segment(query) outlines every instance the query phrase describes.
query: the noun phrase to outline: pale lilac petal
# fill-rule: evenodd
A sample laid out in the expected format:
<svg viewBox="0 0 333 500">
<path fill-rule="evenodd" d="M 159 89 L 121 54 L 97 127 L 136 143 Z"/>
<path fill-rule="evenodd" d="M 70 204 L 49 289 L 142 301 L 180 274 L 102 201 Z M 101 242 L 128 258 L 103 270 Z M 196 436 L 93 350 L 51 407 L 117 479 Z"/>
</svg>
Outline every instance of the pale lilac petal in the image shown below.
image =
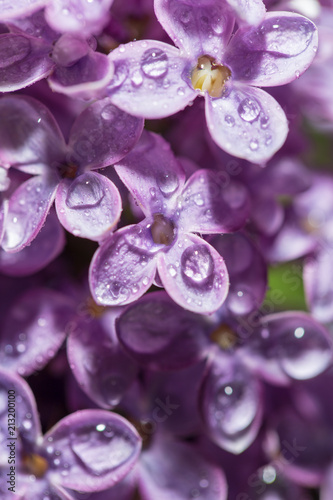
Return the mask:
<svg viewBox="0 0 333 500">
<path fill-rule="evenodd" d="M 231 11 L 222 1 L 218 2 L 214 0 L 155 0 L 154 4 L 155 12 L 159 21 L 165 30 L 177 46 L 185 51 L 195 62 L 201 56 L 207 54 L 221 61 L 225 46 L 230 38 L 234 24 L 234 16 Z"/>
<path fill-rule="evenodd" d="M 49 0 L 15 0 L 15 3 L 11 0 L 4 0 L 1 4 L 0 19 L 2 22 L 5 21 L 26 16 L 31 12 L 40 9 L 51 1 Z"/>
<path fill-rule="evenodd" d="M 209 314 L 216 311 L 223 303 L 227 297 L 229 283 L 227 270 L 224 262 L 222 258 L 214 248 L 201 238 L 195 235 L 188 235 L 178 238 L 174 245 L 166 252 L 159 252 L 158 257 L 158 272 L 165 289 L 175 302 L 186 309 L 195 312 L 203 314 Z"/>
<path fill-rule="evenodd" d="M 90 169 L 106 167 L 119 161 L 133 148 L 139 139 L 143 128 L 143 120 L 139 118 L 131 116 L 115 107 L 111 102 L 109 98 L 105 98 L 94 103 L 82 112 L 74 123 L 70 133 L 69 147 L 72 152 L 73 162 Z"/>
<path fill-rule="evenodd" d="M 244 225 L 249 214 L 250 208 L 248 192 L 242 184 L 232 181 L 225 186 L 225 182 L 221 183 L 217 174 L 211 171 L 202 169 L 194 173 L 187 182 L 180 199 L 181 210 L 178 225 L 184 227 L 185 231 L 204 233 L 224 233 L 238 230 Z"/>
<path fill-rule="evenodd" d="M 79 176 L 73 181 L 66 179 L 62 180 L 57 190 L 56 199 L 56 206 L 58 218 L 63 226 L 74 235 L 98 241 L 116 226 L 121 214 L 121 198 L 118 190 L 114 184 L 106 177 L 96 172 L 88 172 Z"/>
<path fill-rule="evenodd" d="M 135 429 L 130 423 L 120 416 L 104 410 L 82 410 L 67 416 L 48 432 L 44 439 L 44 447 L 52 446 L 55 458 L 58 457 L 58 462 L 50 461 L 52 465 L 48 473 L 51 481 L 64 487 L 86 492 L 103 490 L 114 485 L 124 477 L 133 467 L 137 461 L 141 446 L 141 439 Z"/>
<path fill-rule="evenodd" d="M 80 321 L 78 327 L 69 337 L 67 345 L 67 352 L 71 368 L 82 390 L 99 406 L 106 409 L 112 408 L 118 404 L 126 391 L 136 378 L 138 371 L 138 366 L 124 351 L 117 339 L 115 332 L 115 320 L 119 313 L 118 307 L 105 312 L 101 317 L 88 322 Z"/>
<path fill-rule="evenodd" d="M 241 453 L 253 442 L 260 428 L 262 416 L 262 402 L 261 387 L 258 381 L 245 366 L 232 356 L 220 352 L 213 362 L 203 384 L 200 405 L 201 410 L 206 427 L 206 431 L 214 442 L 222 448 L 232 453 L 237 454 Z"/>
<path fill-rule="evenodd" d="M 296 79 L 309 67 L 315 56 L 318 45 L 318 35 L 316 27 L 309 19 L 291 12 L 272 12 L 267 14 L 265 19 L 258 27 L 249 29 L 245 28 L 239 30 L 229 44 L 224 62 L 231 70 L 234 79 L 253 85 L 264 86 L 274 86 L 288 83 Z"/>
<path fill-rule="evenodd" d="M 46 220 L 44 226 L 30 245 L 26 246 L 19 252 L 10 253 L 0 249 L 0 272 L 9 276 L 23 276 L 30 275 L 44 268 L 58 256 L 62 251 L 65 245 L 65 236 L 64 231 L 55 213 L 52 209 Z"/>
<path fill-rule="evenodd" d="M 333 257 L 331 247 L 327 247 L 316 253 L 316 255 L 305 260 L 303 272 L 304 287 L 307 299 L 312 315 L 319 321 L 323 323 L 329 323 L 333 321 L 333 312 L 332 308 L 333 298 L 333 278 L 332 274 L 333 268 Z"/>
<path fill-rule="evenodd" d="M 263 318 L 262 322 L 263 328 L 267 329 L 269 336 L 269 343 L 273 343 L 272 347 L 275 353 L 275 358 L 278 359 L 281 369 L 290 377 L 299 380 L 303 380 L 314 377 L 323 372 L 329 365 L 332 361 L 332 343 L 328 332 L 323 326 L 308 315 L 300 312 L 286 312 L 267 316 Z"/>
<path fill-rule="evenodd" d="M 43 368 L 49 360 L 53 358 L 65 338 L 65 326 L 70 321 L 70 316 L 74 309 L 69 303 L 68 298 L 54 291 L 46 289 L 34 289 L 20 297 L 9 311 L 4 321 L 0 339 L 0 359 L 1 365 L 23 376 L 29 375 L 35 371 Z"/>
<path fill-rule="evenodd" d="M 188 59 L 182 56 L 177 48 L 158 41 L 147 40 L 131 42 L 126 45 L 122 45 L 110 53 L 109 57 L 115 66 L 115 75 L 108 88 L 108 94 L 115 105 L 133 115 L 148 118 L 162 118 L 173 114 L 185 108 L 197 96 L 197 92 L 191 87 L 188 75 L 190 71 Z"/>
<path fill-rule="evenodd" d="M 226 0 L 229 5 L 234 11 L 240 21 L 241 20 L 244 24 L 257 25 L 264 19 L 266 11 L 265 6 L 262 0 Z"/>
<path fill-rule="evenodd" d="M 53 60 L 48 56 L 51 49 L 50 45 L 41 39 L 31 37 L 21 34 L 15 34 L 14 33 L 0 35 L 0 54 L 1 58 L 0 71 L 0 92 L 11 92 L 23 88 L 44 78 L 49 74 L 54 66 Z"/>
<path fill-rule="evenodd" d="M 55 160 L 64 158 L 66 145 L 62 134 L 53 116 L 48 109 L 40 102 L 30 97 L 14 95 L 7 95 L 0 99 L 0 133 L 1 137 L 0 156 L 0 160 L 3 165 L 13 165 L 30 174 L 36 174 L 49 171 L 49 167 Z"/>
<path fill-rule="evenodd" d="M 67 33 L 77 33 L 84 37 L 88 37 L 92 34 L 98 34 L 109 21 L 109 10 L 114 0 L 97 0 L 93 1 L 77 0 L 74 2 L 69 2 L 66 0 L 58 0 L 50 2 L 45 11 L 46 20 L 55 31 Z"/>
<path fill-rule="evenodd" d="M 147 132 L 144 132 L 137 146 L 121 161 L 115 167 L 118 174 L 121 179 L 130 191 L 146 216 L 156 213 L 164 213 L 175 208 L 175 200 L 180 194 L 185 181 L 185 174 L 180 164 L 176 159 L 172 152 L 169 144 L 159 135 Z"/>
<path fill-rule="evenodd" d="M 16 252 L 22 249 L 31 243 L 41 229 L 53 202 L 57 186 L 57 179 L 53 177 L 48 178 L 40 176 L 36 176 L 31 178 L 20 186 L 13 194 L 9 200 L 8 213 L 6 223 L 6 227 L 3 239 L 2 246 L 5 251 Z"/>
<path fill-rule="evenodd" d="M 168 500 L 172 499 L 185 500 L 198 497 L 207 500 L 227 500 L 227 486 L 225 477 L 220 467 L 212 464 L 203 457 L 195 446 L 170 439 L 158 439 L 152 446 L 142 453 L 139 470 L 139 491 L 143 500 Z"/>
<path fill-rule="evenodd" d="M 159 246 L 153 244 L 149 245 L 152 240 L 149 230 L 144 222 L 141 224 L 128 226 L 119 230 L 111 236 L 108 240 L 104 241 L 93 257 L 90 267 L 90 286 L 92 294 L 97 303 L 104 305 L 122 305 L 132 302 L 145 293 L 153 282 L 155 275 L 156 267 L 155 254 Z"/>
<path fill-rule="evenodd" d="M 220 99 L 212 99 L 206 94 L 206 118 L 210 133 L 214 141 L 225 151 L 237 157 L 244 158 L 254 163 L 264 163 L 284 144 L 288 131 L 287 119 L 284 112 L 274 98 L 264 91 L 256 88 L 236 86 Z"/>
<path fill-rule="evenodd" d="M 65 94 L 71 97 L 87 99 L 98 98 L 113 76 L 114 68 L 112 63 L 106 55 L 89 49 L 88 54 L 80 59 L 76 63 L 69 67 L 61 66 L 56 66 L 52 74 L 48 79 L 48 83 L 53 91 Z"/>
<path fill-rule="evenodd" d="M 59 33 L 54 32 L 50 27 L 46 21 L 44 14 L 44 10 L 39 10 L 34 12 L 30 15 L 19 18 L 11 19 L 10 22 L 6 22 L 7 27 L 11 33 L 25 34 L 31 37 L 39 38 L 43 39 L 45 43 L 49 43 L 51 53 L 53 43 L 59 38 Z"/>
<path fill-rule="evenodd" d="M 6 199 L 2 200 L 1 198 L 0 201 L 0 245 L 1 245 L 5 229 L 6 217 L 7 217 L 8 209 L 8 200 Z"/>
</svg>

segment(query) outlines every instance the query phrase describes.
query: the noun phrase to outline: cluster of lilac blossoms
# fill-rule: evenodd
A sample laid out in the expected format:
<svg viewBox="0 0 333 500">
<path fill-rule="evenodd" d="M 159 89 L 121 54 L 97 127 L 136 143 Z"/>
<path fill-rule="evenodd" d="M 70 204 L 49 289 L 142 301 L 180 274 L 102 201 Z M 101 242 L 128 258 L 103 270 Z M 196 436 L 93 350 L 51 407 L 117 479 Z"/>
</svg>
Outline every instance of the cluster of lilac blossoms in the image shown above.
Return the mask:
<svg viewBox="0 0 333 500">
<path fill-rule="evenodd" d="M 8 500 L 331 500 L 333 496 L 333 377 L 333 182 L 331 162 L 333 120 L 332 81 L 333 2 L 325 0 L 2 0 L 0 12 L 0 375 L 0 499 Z"/>
</svg>

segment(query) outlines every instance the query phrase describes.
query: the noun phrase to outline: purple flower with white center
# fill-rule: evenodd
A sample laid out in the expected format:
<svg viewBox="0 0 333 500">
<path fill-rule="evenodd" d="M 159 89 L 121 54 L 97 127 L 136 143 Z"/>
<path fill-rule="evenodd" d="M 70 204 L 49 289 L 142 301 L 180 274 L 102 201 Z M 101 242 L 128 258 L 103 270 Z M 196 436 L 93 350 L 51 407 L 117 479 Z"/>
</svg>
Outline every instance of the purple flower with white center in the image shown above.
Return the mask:
<svg viewBox="0 0 333 500">
<path fill-rule="evenodd" d="M 281 107 L 270 95 L 257 87 L 282 85 L 295 79 L 304 72 L 313 60 L 318 43 L 317 31 L 313 23 L 303 16 L 285 12 L 268 13 L 258 27 L 240 27 L 232 39 L 235 17 L 225 3 L 213 0 L 184 2 L 177 0 L 155 0 L 155 11 L 158 19 L 178 48 L 161 42 L 148 40 L 132 42 L 120 46 L 109 55 L 115 66 L 115 76 L 106 90 L 115 105 L 135 115 L 147 118 L 160 118 L 172 115 L 190 103 L 200 94 L 205 97 L 207 123 L 211 136 L 220 147 L 229 153 L 256 163 L 264 163 L 282 146 L 287 135 L 287 120 Z"/>
<path fill-rule="evenodd" d="M 27 16 L 45 7 L 45 15 L 47 22 L 54 30 L 64 33 L 73 33 L 88 37 L 92 34 L 99 33 L 109 20 L 109 10 L 114 0 L 97 0 L 91 1 L 81 0 L 77 0 L 70 2 L 63 0 L 20 0 L 13 2 L 9 0 L 5 0 L 2 4 L 0 19 L 1 22 L 6 22 L 13 19 L 19 19 Z"/>
<path fill-rule="evenodd" d="M 93 296 L 97 303 L 105 305 L 122 305 L 132 302 L 142 295 L 152 284 L 157 273 L 156 282 L 161 283 L 176 302 L 187 309 L 209 314 L 217 310 L 225 300 L 228 289 L 228 275 L 223 259 L 213 247 L 193 232 L 202 234 L 228 232 L 236 230 L 244 224 L 249 210 L 247 192 L 243 185 L 234 182 L 226 191 L 217 181 L 213 173 L 207 170 L 197 170 L 186 183 L 183 169 L 173 155 L 168 144 L 160 136 L 146 132 L 142 137 L 138 144 L 130 154 L 115 166 L 117 172 L 140 206 L 146 217 L 140 223 L 120 229 L 103 242 L 93 257 L 90 269 L 90 284 Z"/>
<path fill-rule="evenodd" d="M 48 495 L 57 500 L 74 500 L 77 496 L 69 490 L 78 490 L 84 492 L 94 492 L 106 489 L 120 481 L 133 467 L 137 461 L 141 447 L 141 439 L 133 426 L 122 417 L 103 410 L 82 410 L 67 416 L 60 421 L 42 437 L 35 401 L 31 390 L 24 380 L 15 375 L 0 370 L 0 396 L 2 404 L 0 418 L 0 455 L 2 459 L 8 458 L 8 414 L 7 409 L 8 391 L 15 391 L 16 411 L 15 416 L 16 478 L 15 493 L 26 500 L 42 500 Z M 8 491 L 6 480 L 1 480 L 2 499 L 7 500 L 12 499 L 12 492 Z M 1 466 L 1 476 L 7 477 L 8 467 Z"/>
<path fill-rule="evenodd" d="M 10 197 L 2 246 L 6 252 L 16 252 L 29 245 L 41 230 L 54 199 L 59 220 L 66 229 L 75 235 L 95 240 L 103 238 L 117 223 L 121 212 L 121 197 L 115 185 L 106 177 L 95 171 L 118 161 L 126 155 L 139 139 L 144 120 L 130 116 L 114 107 L 108 98 L 94 103 L 84 110 L 73 124 L 67 145 L 52 115 L 44 105 L 32 98 L 20 96 L 7 96 L 0 99 L 1 135 L 0 159 L 3 163 L 11 165 L 33 176 L 19 186 Z"/>
<path fill-rule="evenodd" d="M 95 52 L 97 42 L 93 39 L 86 40 L 83 34 L 56 33 L 46 24 L 43 11 L 39 11 L 26 18 L 14 20 L 8 23 L 9 33 L 0 34 L 0 51 L 2 60 L 0 72 L 0 92 L 11 92 L 23 88 L 49 76 L 49 83 L 54 82 L 55 90 L 59 87 L 62 92 L 73 94 L 83 91 L 89 92 L 89 98 L 93 97 L 98 90 L 106 85 L 113 74 L 113 67 L 106 55 Z"/>
</svg>

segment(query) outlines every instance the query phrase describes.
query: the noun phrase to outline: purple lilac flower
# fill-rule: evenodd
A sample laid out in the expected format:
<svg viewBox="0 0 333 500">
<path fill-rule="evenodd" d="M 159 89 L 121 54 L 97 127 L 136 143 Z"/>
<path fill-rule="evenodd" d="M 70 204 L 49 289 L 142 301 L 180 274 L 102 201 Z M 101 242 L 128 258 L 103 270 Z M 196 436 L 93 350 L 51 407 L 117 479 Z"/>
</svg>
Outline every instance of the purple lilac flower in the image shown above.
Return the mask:
<svg viewBox="0 0 333 500">
<path fill-rule="evenodd" d="M 212 137 L 220 147 L 231 154 L 258 163 L 264 163 L 281 147 L 286 138 L 288 126 L 283 110 L 271 96 L 256 87 L 281 85 L 296 79 L 312 63 L 318 43 L 316 28 L 312 22 L 300 15 L 284 12 L 268 13 L 258 27 L 243 27 L 231 38 L 235 19 L 229 8 L 221 1 L 186 3 L 173 0 L 155 0 L 155 13 L 166 31 L 179 49 L 161 42 L 146 40 L 122 45 L 109 55 L 115 66 L 115 75 L 108 88 L 108 94 L 116 105 L 132 114 L 149 118 L 160 118 L 171 115 L 182 109 L 200 94 L 205 96 L 207 124 Z"/>
<path fill-rule="evenodd" d="M 249 209 L 246 189 L 241 185 L 235 183 L 225 192 L 217 182 L 213 173 L 207 170 L 199 170 L 193 174 L 185 185 L 185 174 L 170 150 L 169 146 L 161 137 L 147 132 L 142 137 L 136 148 L 122 161 L 115 166 L 117 173 L 133 195 L 147 217 L 138 224 L 122 228 L 105 240 L 95 254 L 90 267 L 90 283 L 93 296 L 97 303 L 105 305 L 122 305 L 132 302 L 143 294 L 150 287 L 158 271 L 157 283 L 161 283 L 176 302 L 188 309 L 208 314 L 218 309 L 226 298 L 228 286 L 227 270 L 221 256 L 204 240 L 195 234 L 229 232 L 237 229 L 244 224 Z"/>
<path fill-rule="evenodd" d="M 64 418 L 43 437 L 41 432 L 36 405 L 31 389 L 24 380 L 15 375 L 10 375 L 1 369 L 0 395 L 3 402 L 1 416 L 1 442 L 0 453 L 3 458 L 8 456 L 7 439 L 8 425 L 7 406 L 8 390 L 15 390 L 16 406 L 16 493 L 26 500 L 40 500 L 49 494 L 56 500 L 70 500 L 75 498 L 69 490 L 76 490 L 86 492 L 103 490 L 115 484 L 123 478 L 136 463 L 141 447 L 141 439 L 131 424 L 120 416 L 101 410 L 85 410 L 71 414 Z M 12 498 L 12 492 L 7 489 L 6 479 L 7 467 L 1 467 L 1 490 L 4 500 Z"/>
<path fill-rule="evenodd" d="M 65 228 L 74 234 L 96 240 L 103 238 L 104 234 L 116 225 L 121 213 L 121 200 L 118 190 L 108 178 L 94 171 L 120 160 L 136 143 L 142 131 L 143 120 L 132 117 L 114 107 L 108 99 L 96 102 L 81 113 L 72 126 L 68 146 L 52 115 L 46 107 L 32 98 L 20 96 L 7 96 L 0 99 L 1 131 L 2 137 L 0 157 L 4 164 L 13 166 L 33 176 L 19 186 L 10 196 L 5 231 L 2 244 L 5 251 L 19 251 L 31 242 L 38 234 L 55 199 L 58 218 Z"/>
</svg>

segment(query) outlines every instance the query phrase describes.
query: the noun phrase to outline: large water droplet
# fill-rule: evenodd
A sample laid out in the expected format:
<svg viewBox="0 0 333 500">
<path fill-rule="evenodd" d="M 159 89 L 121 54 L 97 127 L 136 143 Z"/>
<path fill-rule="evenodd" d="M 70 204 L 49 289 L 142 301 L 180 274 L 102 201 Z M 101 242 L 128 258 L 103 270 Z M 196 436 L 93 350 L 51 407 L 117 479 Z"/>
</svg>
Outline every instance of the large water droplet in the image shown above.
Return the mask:
<svg viewBox="0 0 333 500">
<path fill-rule="evenodd" d="M 193 245 L 187 248 L 184 252 L 181 259 L 181 266 L 182 272 L 186 281 L 190 281 L 192 285 L 202 285 L 207 283 L 213 277 L 214 267 L 214 261 L 208 248 L 204 245 L 197 244 L 199 245 Z"/>
<path fill-rule="evenodd" d="M 238 112 L 241 118 L 245 121 L 250 123 L 256 120 L 258 117 L 260 113 L 260 107 L 256 100 L 248 98 L 244 98 L 241 102 L 238 107 Z"/>
<path fill-rule="evenodd" d="M 156 48 L 148 49 L 143 53 L 141 59 L 141 68 L 143 72 L 148 78 L 157 79 L 163 77 L 167 74 L 168 68 L 168 58 L 167 54 L 160 49 Z"/>
<path fill-rule="evenodd" d="M 170 196 L 175 192 L 179 185 L 179 181 L 177 175 L 173 172 L 163 172 L 165 173 L 160 173 L 157 177 L 157 183 L 160 190 L 166 197 Z"/>
<path fill-rule="evenodd" d="M 85 173 L 74 180 L 70 186 L 67 194 L 66 203 L 67 207 L 74 209 L 81 209 L 95 207 L 100 203 L 104 196 L 104 192 L 100 184 L 94 174 L 90 173 Z"/>
</svg>

